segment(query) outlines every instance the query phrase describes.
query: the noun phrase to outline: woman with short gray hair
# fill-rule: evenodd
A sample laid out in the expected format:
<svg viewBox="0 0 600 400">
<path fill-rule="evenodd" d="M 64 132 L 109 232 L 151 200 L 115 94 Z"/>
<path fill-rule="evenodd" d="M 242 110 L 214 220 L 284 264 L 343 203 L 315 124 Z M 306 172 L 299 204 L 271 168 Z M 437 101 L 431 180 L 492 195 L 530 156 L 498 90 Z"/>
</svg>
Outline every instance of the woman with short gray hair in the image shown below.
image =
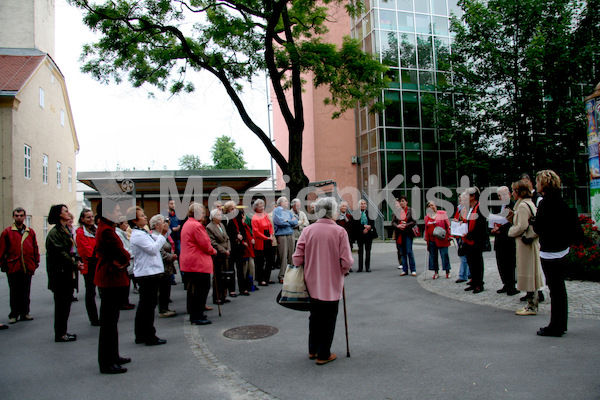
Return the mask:
<svg viewBox="0 0 600 400">
<path fill-rule="evenodd" d="M 175 244 L 171 238 L 167 236 L 167 239 L 160 250 L 160 252 L 164 267 L 164 273 L 160 279 L 158 294 L 158 298 L 159 318 L 169 318 L 174 317 L 178 314 L 174 310 L 170 310 L 169 307 L 171 291 L 171 281 L 170 277 L 176 273 L 174 263 L 178 256 L 173 251 Z M 151 218 L 149 224 L 152 236 L 156 239 L 159 235 L 156 231 L 157 227 L 161 226 L 166 223 L 169 226 L 169 219 L 160 214 L 157 214 Z"/>
<path fill-rule="evenodd" d="M 307 288 L 310 295 L 309 340 L 309 359 L 316 359 L 316 364 L 321 365 L 334 361 L 337 357 L 331 350 L 340 300 L 344 284 L 344 276 L 347 275 L 354 261 L 351 251 L 346 231 L 334 221 L 337 211 L 337 204 L 333 198 L 320 198 L 315 205 L 315 212 L 320 218 L 313 224 L 304 229 L 298 241 L 296 249 L 293 255 L 293 265 L 298 266 L 304 265 L 304 275 Z"/>
</svg>

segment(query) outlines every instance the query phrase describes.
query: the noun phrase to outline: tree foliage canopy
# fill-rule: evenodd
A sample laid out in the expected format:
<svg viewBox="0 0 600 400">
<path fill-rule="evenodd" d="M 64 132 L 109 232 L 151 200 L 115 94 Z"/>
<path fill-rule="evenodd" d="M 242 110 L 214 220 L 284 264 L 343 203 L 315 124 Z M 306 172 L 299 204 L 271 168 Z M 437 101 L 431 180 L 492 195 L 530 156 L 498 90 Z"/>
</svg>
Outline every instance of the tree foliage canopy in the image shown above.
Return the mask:
<svg viewBox="0 0 600 400">
<path fill-rule="evenodd" d="M 216 138 L 215 142 L 211 148 L 211 154 L 213 165 L 205 164 L 201 162 L 199 156 L 191 154 L 186 154 L 179 158 L 179 165 L 182 170 L 202 170 L 225 169 L 246 169 L 246 162 L 243 156 L 243 150 L 236 147 L 235 141 L 226 135 Z"/>
<path fill-rule="evenodd" d="M 587 176 L 576 173 L 574 160 L 581 158 L 586 132 L 583 98 L 591 93 L 596 83 L 600 50 L 600 35 L 599 0 L 460 0 L 459 5 L 465 10 L 461 20 L 453 19 L 452 28 L 456 35 L 452 49 L 453 82 L 441 89 L 447 93 L 442 103 L 438 105 L 438 126 L 444 129 L 446 139 L 457 141 L 459 153 L 456 166 L 460 172 L 475 175 L 481 185 L 515 180 L 522 173 L 547 168 L 555 169 L 568 185 L 586 182 Z"/>
<path fill-rule="evenodd" d="M 210 165 L 202 163 L 199 156 L 191 154 L 186 154 L 179 158 L 179 167 L 183 170 L 205 170 L 212 169 Z"/>
<path fill-rule="evenodd" d="M 334 117 L 360 103 L 379 110 L 383 105 L 375 102 L 386 82 L 384 75 L 385 68 L 369 54 L 363 52 L 358 41 L 345 37 L 342 46 L 325 43 L 320 36 L 327 31 L 324 24 L 328 16 L 328 6 L 344 6 L 348 12 L 354 13 L 360 8 L 360 2 L 335 0 L 107 0 L 102 5 L 88 0 L 67 0 L 72 4 L 85 10 L 84 22 L 92 30 L 102 35 L 96 43 L 85 45 L 82 58 L 85 62 L 83 70 L 102 82 L 120 82 L 126 78 L 137 88 L 147 83 L 170 93 L 189 92 L 194 90 L 193 82 L 188 82 L 186 72 L 190 70 L 205 70 L 218 77 L 249 129 L 257 135 L 284 173 L 291 177 L 290 187 L 296 186 L 296 190 L 309 182 L 302 169 L 302 137 L 304 126 L 304 111 L 302 99 L 302 86 L 306 76 L 311 78 L 314 85 L 328 87 L 331 95 L 325 101 L 331 106 Z M 285 159 L 262 129 L 254 123 L 240 97 L 243 82 L 251 81 L 261 71 L 267 71 L 289 133 L 289 159 Z"/>
</svg>

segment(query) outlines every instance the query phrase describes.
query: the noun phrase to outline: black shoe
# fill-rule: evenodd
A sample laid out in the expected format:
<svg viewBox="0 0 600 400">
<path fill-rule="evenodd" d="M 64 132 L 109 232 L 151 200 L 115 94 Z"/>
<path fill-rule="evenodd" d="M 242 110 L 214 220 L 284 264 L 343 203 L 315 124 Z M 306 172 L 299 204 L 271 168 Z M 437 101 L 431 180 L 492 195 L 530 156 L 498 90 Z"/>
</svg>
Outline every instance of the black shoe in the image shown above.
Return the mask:
<svg viewBox="0 0 600 400">
<path fill-rule="evenodd" d="M 476 287 L 470 286 L 467 287 L 463 290 L 466 291 L 473 291 L 475 288 Z"/>
<path fill-rule="evenodd" d="M 545 301 L 545 299 L 544 295 L 542 291 L 538 291 L 538 302 L 540 303 Z"/>
<path fill-rule="evenodd" d="M 357 271 L 357 273 L 359 273 L 363 271 L 362 268 L 359 268 Z"/>
<path fill-rule="evenodd" d="M 559 337 L 563 337 L 561 336 L 565 333 L 560 331 L 551 329 L 548 327 L 544 327 L 546 328 L 541 328 L 537 331 L 537 335 L 542 336 Z"/>
<path fill-rule="evenodd" d="M 167 341 L 165 339 L 161 339 L 157 337 L 154 338 L 149 340 L 145 342 L 145 345 L 150 346 L 161 345 L 166 344 Z"/>
<path fill-rule="evenodd" d="M 245 296 L 250 296 L 250 293 L 246 291 L 241 293 L 240 294 L 240 295 Z"/>
<path fill-rule="evenodd" d="M 229 293 L 229 297 L 234 298 L 238 297 L 238 294 L 234 293 L 230 294 Z"/>
<path fill-rule="evenodd" d="M 350 268 L 349 273 L 350 273 L 354 272 L 352 268 Z"/>
<path fill-rule="evenodd" d="M 126 364 L 131 362 L 131 358 L 119 357 L 115 364 L 120 365 Z"/>
<path fill-rule="evenodd" d="M 0 324 L 0 330 L 5 330 L 9 328 L 8 325 Z"/>
<path fill-rule="evenodd" d="M 502 288 L 496 291 L 499 294 L 503 293 L 507 293 L 508 291 L 509 290 L 505 287 Z"/>
<path fill-rule="evenodd" d="M 200 320 L 195 320 L 191 321 L 191 324 L 194 325 L 207 325 L 213 323 L 210 320 L 206 319 L 198 319 Z"/>
<path fill-rule="evenodd" d="M 483 287 L 481 286 L 482 287 L 477 287 L 473 289 L 473 293 L 475 294 L 480 293 L 484 291 Z"/>
<path fill-rule="evenodd" d="M 76 335 L 66 334 L 64 336 L 57 338 L 55 338 L 55 342 L 71 342 L 76 341 Z"/>
<path fill-rule="evenodd" d="M 366 268 L 366 272 L 369 273 L 371 272 L 371 269 L 370 268 Z"/>
<path fill-rule="evenodd" d="M 523 302 L 527 301 L 527 295 L 524 296 L 519 299 L 521 301 L 519 302 Z"/>
<path fill-rule="evenodd" d="M 459 279 L 454 282 L 456 283 L 462 283 L 467 281 L 463 279 Z"/>
<path fill-rule="evenodd" d="M 100 372 L 106 374 L 118 374 L 127 372 L 127 368 L 122 367 L 117 364 L 115 364 L 107 368 L 100 368 Z"/>
<path fill-rule="evenodd" d="M 513 296 L 516 295 L 520 293 L 521 292 L 515 289 L 510 289 L 505 293 L 509 296 Z"/>
<path fill-rule="evenodd" d="M 254 286 L 254 291 L 259 291 L 260 289 L 256 286 Z"/>
<path fill-rule="evenodd" d="M 146 342 L 146 340 L 136 338 L 135 341 L 136 344 L 142 344 Z"/>
</svg>

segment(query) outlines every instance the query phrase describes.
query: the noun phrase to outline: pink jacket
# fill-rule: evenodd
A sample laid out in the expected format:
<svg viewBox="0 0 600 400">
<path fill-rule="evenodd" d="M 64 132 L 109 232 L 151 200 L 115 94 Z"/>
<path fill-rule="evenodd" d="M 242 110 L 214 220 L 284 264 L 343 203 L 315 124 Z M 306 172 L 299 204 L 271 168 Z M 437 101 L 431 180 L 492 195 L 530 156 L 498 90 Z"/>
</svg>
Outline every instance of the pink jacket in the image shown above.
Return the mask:
<svg viewBox="0 0 600 400">
<path fill-rule="evenodd" d="M 181 231 L 181 246 L 179 262 L 181 271 L 186 272 L 213 273 L 213 261 L 211 256 L 218 252 L 213 248 L 209 237 L 204 226 L 196 219 L 190 217 L 184 225 Z"/>
<path fill-rule="evenodd" d="M 305 228 L 298 240 L 296 250 L 293 255 L 293 263 L 297 266 L 304 265 L 304 274 L 307 287 L 310 297 L 323 301 L 336 301 L 340 299 L 344 283 L 344 277 L 349 271 L 354 261 L 352 255 L 346 230 L 331 219 L 322 218 L 315 223 Z"/>
</svg>

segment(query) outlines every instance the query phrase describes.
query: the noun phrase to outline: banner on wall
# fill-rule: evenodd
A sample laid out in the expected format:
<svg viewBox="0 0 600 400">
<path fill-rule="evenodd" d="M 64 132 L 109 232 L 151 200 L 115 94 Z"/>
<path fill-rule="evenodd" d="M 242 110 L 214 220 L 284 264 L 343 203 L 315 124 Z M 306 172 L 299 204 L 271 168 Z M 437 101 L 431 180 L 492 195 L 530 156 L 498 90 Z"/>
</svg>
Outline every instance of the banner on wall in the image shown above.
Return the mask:
<svg viewBox="0 0 600 400">
<path fill-rule="evenodd" d="M 600 120 L 600 97 L 592 97 L 599 96 L 595 93 L 587 99 L 585 104 L 588 121 L 587 142 L 589 157 L 590 188 L 591 204 L 591 218 L 598 224 L 600 221 L 600 171 L 599 148 L 600 144 L 598 128 L 598 123 Z"/>
</svg>

